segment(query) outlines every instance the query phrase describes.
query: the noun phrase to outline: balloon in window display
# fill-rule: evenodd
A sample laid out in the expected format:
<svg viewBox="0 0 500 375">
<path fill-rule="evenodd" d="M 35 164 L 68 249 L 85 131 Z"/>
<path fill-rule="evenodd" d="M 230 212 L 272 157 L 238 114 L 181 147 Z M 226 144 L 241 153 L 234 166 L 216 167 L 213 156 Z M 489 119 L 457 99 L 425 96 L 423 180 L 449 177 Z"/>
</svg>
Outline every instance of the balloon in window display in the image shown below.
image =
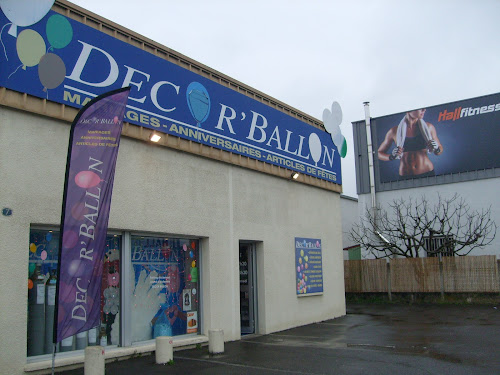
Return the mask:
<svg viewBox="0 0 500 375">
<path fill-rule="evenodd" d="M 44 354 L 45 336 L 45 279 L 41 272 L 41 264 L 37 264 L 34 272 L 31 277 L 31 279 L 33 286 L 28 292 L 28 355 L 31 356 Z"/>
</svg>

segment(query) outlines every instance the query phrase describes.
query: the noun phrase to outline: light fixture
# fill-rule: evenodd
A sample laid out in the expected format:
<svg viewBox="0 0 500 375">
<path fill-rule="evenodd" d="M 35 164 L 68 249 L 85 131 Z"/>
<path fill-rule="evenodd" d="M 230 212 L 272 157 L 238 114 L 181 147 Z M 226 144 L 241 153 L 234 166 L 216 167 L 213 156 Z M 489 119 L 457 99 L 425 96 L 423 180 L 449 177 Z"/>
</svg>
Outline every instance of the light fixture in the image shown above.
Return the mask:
<svg viewBox="0 0 500 375">
<path fill-rule="evenodd" d="M 294 172 L 293 174 L 292 172 L 292 176 L 291 174 L 292 179 L 296 180 L 300 175 L 298 172 Z"/>
<path fill-rule="evenodd" d="M 161 138 L 160 134 L 159 136 L 154 130 L 150 137 L 150 141 L 154 142 L 158 142 Z"/>
</svg>

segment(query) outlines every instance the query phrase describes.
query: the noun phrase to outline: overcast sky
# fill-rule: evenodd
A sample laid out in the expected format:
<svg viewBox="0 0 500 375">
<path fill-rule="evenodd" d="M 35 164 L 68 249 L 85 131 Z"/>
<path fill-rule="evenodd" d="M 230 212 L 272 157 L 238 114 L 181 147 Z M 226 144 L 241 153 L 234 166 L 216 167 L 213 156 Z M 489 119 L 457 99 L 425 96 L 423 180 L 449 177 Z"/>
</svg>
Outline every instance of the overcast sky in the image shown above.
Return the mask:
<svg viewBox="0 0 500 375">
<path fill-rule="evenodd" d="M 246 1 L 224 0 L 140 0 L 73 0 L 72 2 L 183 54 L 273 97 L 320 120 L 324 109 L 330 107 L 333 101 L 339 102 L 343 111 L 342 131 L 348 142 L 348 155 L 342 160 L 343 194 L 356 197 L 355 172 L 351 122 L 364 119 L 364 102 L 369 100 L 371 116 L 376 117 L 418 108 L 500 92 L 500 0 L 389 0 L 383 1 L 363 0 L 250 0 Z"/>
</svg>

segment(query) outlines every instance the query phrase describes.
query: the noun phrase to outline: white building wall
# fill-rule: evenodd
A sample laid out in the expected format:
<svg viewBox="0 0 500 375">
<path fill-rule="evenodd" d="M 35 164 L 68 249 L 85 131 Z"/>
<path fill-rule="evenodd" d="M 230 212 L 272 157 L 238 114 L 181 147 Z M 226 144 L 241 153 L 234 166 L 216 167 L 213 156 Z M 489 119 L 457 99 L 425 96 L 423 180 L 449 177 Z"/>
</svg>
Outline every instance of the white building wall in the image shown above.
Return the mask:
<svg viewBox="0 0 500 375">
<path fill-rule="evenodd" d="M 387 192 L 377 192 L 376 196 L 377 202 L 381 207 L 386 208 L 391 201 L 398 199 L 420 198 L 424 196 L 432 207 L 438 200 L 438 193 L 444 198 L 450 198 L 456 193 L 466 201 L 472 209 L 480 211 L 491 207 L 491 217 L 499 227 L 500 225 L 500 199 L 498 195 L 498 191 L 500 187 L 500 179 L 496 178 L 473 181 L 407 189 L 395 190 Z M 468 255 L 495 255 L 500 259 L 500 230 L 491 244 L 482 249 L 476 248 Z M 369 208 L 371 204 L 371 198 L 370 194 L 361 194 L 359 197 L 359 204 L 358 208 L 360 217 L 365 213 L 367 207 Z M 372 256 L 362 249 L 362 258 L 368 258 Z"/>
<path fill-rule="evenodd" d="M 117 164 L 109 223 L 109 229 L 128 231 L 183 235 L 202 238 L 201 247 L 202 327 L 204 335 L 212 328 L 223 328 L 226 341 L 240 339 L 238 240 L 257 240 L 258 333 L 268 333 L 339 316 L 345 314 L 340 194 L 334 193 L 237 167 L 127 138 L 122 138 Z M 70 124 L 5 108 L 0 108 L 0 205 L 14 210 L 11 217 L 0 216 L 0 255 L 4 265 L 0 278 L 0 337 L 0 374 L 22 374 L 26 360 L 28 251 L 30 226 L 36 224 L 59 225 Z M 322 238 L 324 295 L 300 298 L 296 296 L 294 241 L 295 237 Z"/>
</svg>

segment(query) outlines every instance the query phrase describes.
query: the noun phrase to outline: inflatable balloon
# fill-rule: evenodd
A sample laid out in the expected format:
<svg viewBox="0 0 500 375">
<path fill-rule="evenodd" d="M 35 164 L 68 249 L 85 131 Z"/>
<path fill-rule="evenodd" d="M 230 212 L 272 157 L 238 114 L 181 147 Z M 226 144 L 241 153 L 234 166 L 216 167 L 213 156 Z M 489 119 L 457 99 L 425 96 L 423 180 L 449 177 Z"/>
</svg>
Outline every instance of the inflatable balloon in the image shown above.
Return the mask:
<svg viewBox="0 0 500 375">
<path fill-rule="evenodd" d="M 191 114 L 196 121 L 199 127 L 208 117 L 210 110 L 210 97 L 205 87 L 201 84 L 197 82 L 192 82 L 187 86 L 186 96 L 189 110 Z"/>
<path fill-rule="evenodd" d="M 58 87 L 64 80 L 66 75 L 66 69 L 65 65 L 63 61 L 60 57 L 55 54 L 51 53 L 46 53 L 40 60 L 38 67 L 38 73 L 40 81 L 44 87 L 44 91 Z"/>
<path fill-rule="evenodd" d="M 192 268 L 190 273 L 191 279 L 190 281 L 195 282 L 199 281 L 198 280 L 198 274 L 197 267 L 193 267 L 195 268 Z"/>
<path fill-rule="evenodd" d="M 57 14 L 50 16 L 47 22 L 46 27 L 46 32 L 48 41 L 51 47 L 58 49 L 64 48 L 69 44 L 73 37 L 73 31 L 72 27 L 70 23 L 64 16 Z"/>
<path fill-rule="evenodd" d="M 84 188 L 91 188 L 96 186 L 102 181 L 99 176 L 94 172 L 90 171 L 86 170 L 88 171 L 82 171 L 78 173 L 75 177 L 75 182 L 79 187 Z"/>
<path fill-rule="evenodd" d="M 19 58 L 23 65 L 23 69 L 37 65 L 44 54 L 45 54 L 46 48 L 45 42 L 39 33 L 33 30 L 29 29 L 25 29 L 18 35 L 16 43 L 16 47 Z"/>
<path fill-rule="evenodd" d="M 34 24 L 41 20 L 50 10 L 55 1 L 56 0 L 39 0 L 35 1 L 31 0 L 0 0 L 0 6 L 3 12 L 12 23 L 11 27 L 9 30 L 9 34 L 13 36 L 17 36 L 17 26 L 27 27 Z"/>
<path fill-rule="evenodd" d="M 322 150 L 321 149 L 321 141 L 319 137 L 316 133 L 311 133 L 309 137 L 309 145 L 311 156 L 315 163 L 315 167 L 320 159 Z"/>
<path fill-rule="evenodd" d="M 30 279 L 28 279 L 28 289 L 32 289 L 33 287 L 33 281 Z"/>
</svg>

